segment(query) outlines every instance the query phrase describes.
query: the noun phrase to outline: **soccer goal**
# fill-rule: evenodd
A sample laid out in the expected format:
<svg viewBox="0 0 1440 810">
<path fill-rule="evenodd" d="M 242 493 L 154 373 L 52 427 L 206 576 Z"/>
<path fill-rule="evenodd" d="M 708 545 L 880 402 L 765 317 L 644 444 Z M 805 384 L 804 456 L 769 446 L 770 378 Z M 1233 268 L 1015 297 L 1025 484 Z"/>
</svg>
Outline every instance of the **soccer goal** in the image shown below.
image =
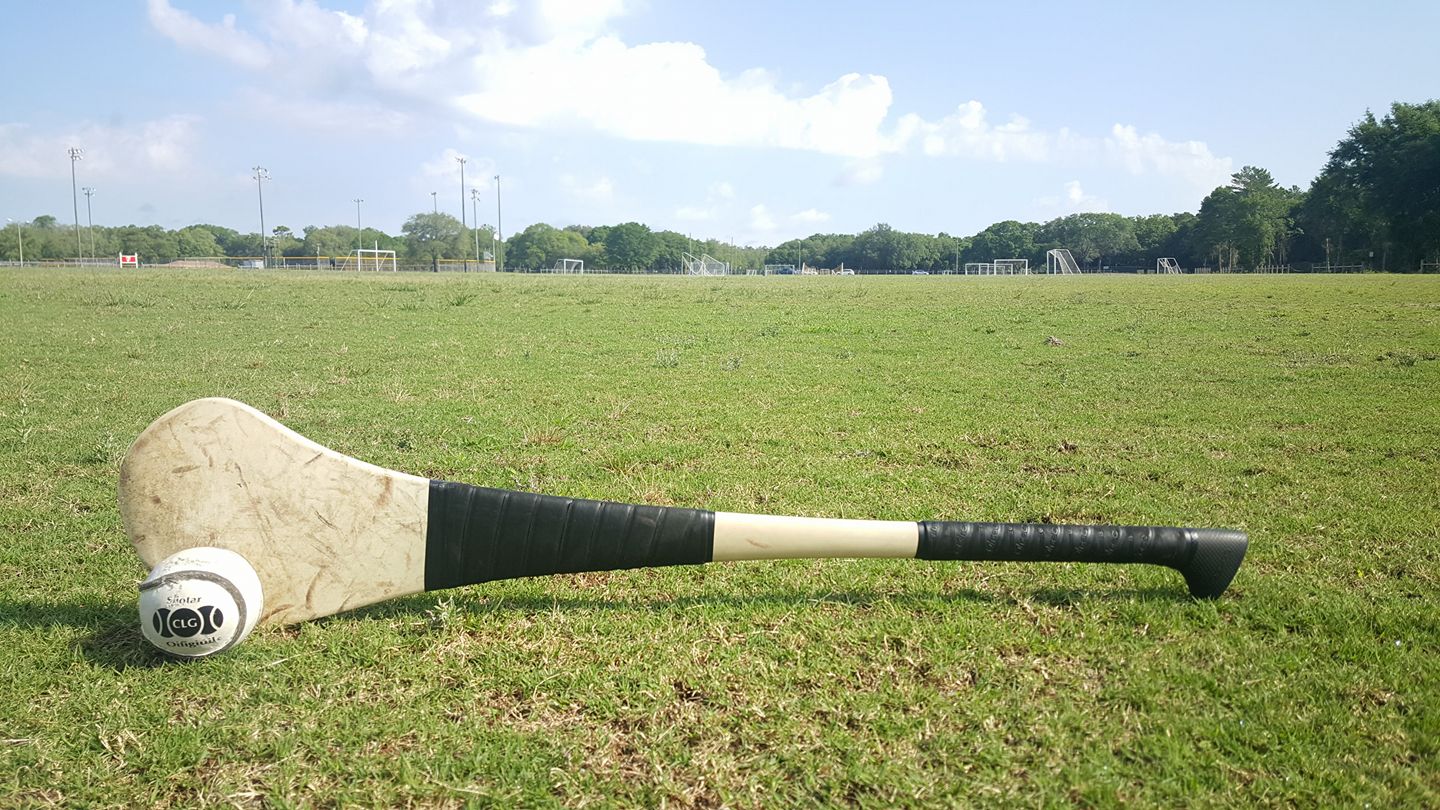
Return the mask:
<svg viewBox="0 0 1440 810">
<path fill-rule="evenodd" d="M 973 274 L 978 275 L 991 275 L 995 274 L 995 265 L 992 263 L 968 262 L 964 266 L 964 274 L 969 275 Z"/>
<path fill-rule="evenodd" d="M 341 269 L 365 271 L 367 270 L 396 272 L 397 268 L 396 252 L 392 250 L 366 249 L 357 249 L 346 259 L 349 259 Z"/>
<path fill-rule="evenodd" d="M 1046 253 L 1046 274 L 1080 274 L 1081 270 L 1068 249 L 1052 249 Z"/>
<path fill-rule="evenodd" d="M 722 262 L 707 254 L 703 254 L 698 257 L 688 253 L 682 253 L 682 263 L 686 274 L 698 276 L 719 276 L 728 275 L 730 267 L 728 263 Z"/>
<path fill-rule="evenodd" d="M 1004 259 L 994 259 L 992 262 L 995 274 L 1008 275 L 1014 275 L 1019 274 L 1028 275 L 1030 271 L 1028 259 L 1024 258 L 1006 258 Z"/>
<path fill-rule="evenodd" d="M 763 267 L 763 275 L 792 275 L 796 274 L 796 267 L 792 264 L 768 264 Z"/>
<path fill-rule="evenodd" d="M 1157 259 L 1156 274 L 1180 274 L 1182 271 L 1176 259 L 1172 257 L 1163 257 Z"/>
<path fill-rule="evenodd" d="M 551 271 L 552 273 L 573 274 L 581 274 L 585 273 L 585 269 L 584 260 L 565 258 L 557 261 Z"/>
</svg>

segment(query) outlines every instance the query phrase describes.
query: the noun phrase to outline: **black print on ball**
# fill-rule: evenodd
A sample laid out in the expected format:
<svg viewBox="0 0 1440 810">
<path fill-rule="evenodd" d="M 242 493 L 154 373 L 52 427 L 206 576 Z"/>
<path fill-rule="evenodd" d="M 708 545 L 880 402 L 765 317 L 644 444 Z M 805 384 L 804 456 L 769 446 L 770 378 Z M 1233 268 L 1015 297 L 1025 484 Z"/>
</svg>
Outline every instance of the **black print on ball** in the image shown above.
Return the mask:
<svg viewBox="0 0 1440 810">
<path fill-rule="evenodd" d="M 217 607 L 206 605 L 195 609 L 189 608 L 181 608 L 173 610 L 166 608 L 157 609 L 152 616 L 152 624 L 156 632 L 163 638 L 182 637 L 187 638 L 202 634 L 213 634 L 225 623 L 222 611 Z"/>
</svg>

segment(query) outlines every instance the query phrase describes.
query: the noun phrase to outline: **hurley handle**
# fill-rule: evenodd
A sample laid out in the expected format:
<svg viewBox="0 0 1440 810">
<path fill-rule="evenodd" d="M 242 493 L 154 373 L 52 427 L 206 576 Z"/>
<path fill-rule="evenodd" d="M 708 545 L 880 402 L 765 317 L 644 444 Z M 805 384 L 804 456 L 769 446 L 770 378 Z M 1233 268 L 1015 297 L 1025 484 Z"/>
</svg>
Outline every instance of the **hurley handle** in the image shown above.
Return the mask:
<svg viewBox="0 0 1440 810">
<path fill-rule="evenodd" d="M 1120 526 L 1085 526 L 929 521 L 917 523 L 769 517 L 541 495 L 434 480 L 429 482 L 424 573 L 426 591 L 519 577 L 705 563 L 718 559 L 777 559 L 797 557 L 910 557 L 933 560 L 1059 561 L 1158 564 L 1179 570 L 1194 597 L 1217 598 L 1226 589 L 1243 559 L 1249 541 L 1243 532 L 1220 529 Z"/>
<path fill-rule="evenodd" d="M 934 560 L 958 560 L 1147 563 L 1170 567 L 1182 573 L 1193 597 L 1218 598 L 1238 571 L 1249 544 L 1246 533 L 1228 529 L 1096 525 L 1070 525 L 926 521 L 921 522 L 916 558 Z"/>
</svg>

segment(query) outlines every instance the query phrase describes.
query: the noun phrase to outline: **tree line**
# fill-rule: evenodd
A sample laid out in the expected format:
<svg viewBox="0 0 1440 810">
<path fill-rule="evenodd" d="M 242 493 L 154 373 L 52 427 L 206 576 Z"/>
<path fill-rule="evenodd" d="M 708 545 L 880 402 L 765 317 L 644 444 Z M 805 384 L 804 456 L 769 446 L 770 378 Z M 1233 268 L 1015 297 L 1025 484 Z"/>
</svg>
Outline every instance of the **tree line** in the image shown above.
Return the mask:
<svg viewBox="0 0 1440 810">
<path fill-rule="evenodd" d="M 1172 257 L 1185 267 L 1209 266 L 1217 270 L 1252 270 L 1270 264 L 1363 265 L 1379 270 L 1412 272 L 1440 260 L 1440 100 L 1419 104 L 1395 103 L 1382 119 L 1369 112 L 1340 141 L 1308 190 L 1280 187 L 1266 169 L 1247 165 L 1204 198 L 1198 212 L 1129 216 L 1110 213 L 1076 213 L 1041 223 L 1006 220 L 969 236 L 904 232 L 882 223 L 857 234 L 816 234 L 770 247 L 736 246 L 632 222 L 603 226 L 533 224 L 501 244 L 489 228 L 469 229 L 449 214 L 426 212 L 409 217 L 398 235 L 340 225 L 306 227 L 297 235 L 284 225 L 275 227 L 262 246 L 260 235 L 203 223 L 171 231 L 155 225 L 81 228 L 78 248 L 75 230 L 46 214 L 23 226 L 26 259 L 68 259 L 82 253 L 106 257 L 135 252 L 150 264 L 188 257 L 344 256 L 359 246 L 392 250 L 409 262 L 431 262 L 502 253 L 506 270 L 544 270 L 564 259 L 583 259 L 589 267 L 621 272 L 675 272 L 688 254 L 711 256 L 742 270 L 765 264 L 875 270 L 944 272 L 971 263 L 1022 257 L 1038 268 L 1051 248 L 1067 248 L 1085 268 L 1152 267 L 1158 257 Z M 22 229 L 11 225 L 0 232 L 0 259 L 17 260 Z"/>
</svg>

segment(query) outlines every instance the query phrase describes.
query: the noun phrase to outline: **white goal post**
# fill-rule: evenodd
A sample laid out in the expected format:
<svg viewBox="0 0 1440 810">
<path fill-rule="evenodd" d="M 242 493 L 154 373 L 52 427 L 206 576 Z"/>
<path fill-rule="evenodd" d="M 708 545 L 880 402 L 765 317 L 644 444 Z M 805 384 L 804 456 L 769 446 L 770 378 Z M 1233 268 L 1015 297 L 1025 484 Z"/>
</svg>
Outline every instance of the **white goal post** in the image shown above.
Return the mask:
<svg viewBox="0 0 1440 810">
<path fill-rule="evenodd" d="M 1082 274 L 1069 249 L 1050 249 L 1046 255 L 1046 274 Z"/>
<path fill-rule="evenodd" d="M 1180 274 L 1182 271 L 1176 259 L 1172 257 L 1162 257 L 1157 259 L 1156 274 Z"/>
<path fill-rule="evenodd" d="M 349 258 L 353 260 L 353 269 L 349 260 L 341 269 L 346 270 L 354 269 L 362 271 L 367 270 L 397 272 L 396 250 L 356 249 Z"/>
<path fill-rule="evenodd" d="M 552 273 L 571 274 L 585 274 L 585 269 L 584 260 L 578 259 L 565 258 L 557 260 L 551 271 Z"/>
<path fill-rule="evenodd" d="M 1003 259 L 993 259 L 992 262 L 995 274 L 1009 275 L 1022 274 L 1027 276 L 1030 272 L 1028 258 L 1005 258 Z"/>
<path fill-rule="evenodd" d="M 697 276 L 721 276 L 728 275 L 730 270 L 729 263 L 723 262 L 707 254 L 697 257 L 685 251 L 682 255 L 682 262 L 686 274 Z"/>
</svg>

